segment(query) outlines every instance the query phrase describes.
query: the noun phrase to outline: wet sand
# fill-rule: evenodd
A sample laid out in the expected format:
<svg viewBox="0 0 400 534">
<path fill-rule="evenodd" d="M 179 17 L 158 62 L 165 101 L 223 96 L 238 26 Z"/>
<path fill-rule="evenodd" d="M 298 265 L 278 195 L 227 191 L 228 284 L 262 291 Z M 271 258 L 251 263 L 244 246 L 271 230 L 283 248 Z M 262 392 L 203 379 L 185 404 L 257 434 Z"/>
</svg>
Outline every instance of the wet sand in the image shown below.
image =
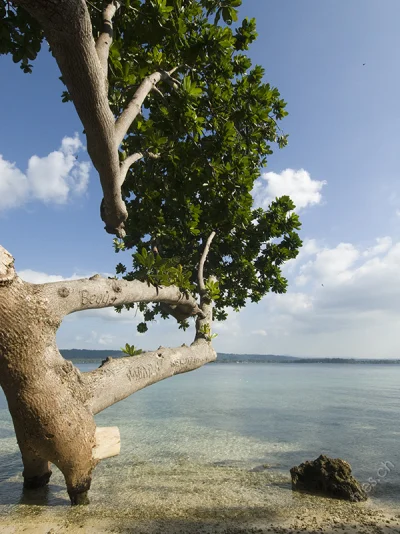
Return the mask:
<svg viewBox="0 0 400 534">
<path fill-rule="evenodd" d="M 4 483 L 10 484 L 9 500 L 0 504 L 0 532 L 8 534 L 30 533 L 34 534 L 77 533 L 192 534 L 212 534 L 321 533 L 346 533 L 375 534 L 400 533 L 400 508 L 378 508 L 373 499 L 365 503 L 352 504 L 341 501 L 295 493 L 291 492 L 289 476 L 274 469 L 262 469 L 250 470 L 235 466 L 205 465 L 181 462 L 173 465 L 155 465 L 147 462 L 125 467 L 108 462 L 102 465 L 92 487 L 90 506 L 70 508 L 60 472 L 54 472 L 50 486 L 38 493 L 21 493 L 21 476 L 15 476 Z M 19 502 L 14 497 L 19 494 Z"/>
</svg>

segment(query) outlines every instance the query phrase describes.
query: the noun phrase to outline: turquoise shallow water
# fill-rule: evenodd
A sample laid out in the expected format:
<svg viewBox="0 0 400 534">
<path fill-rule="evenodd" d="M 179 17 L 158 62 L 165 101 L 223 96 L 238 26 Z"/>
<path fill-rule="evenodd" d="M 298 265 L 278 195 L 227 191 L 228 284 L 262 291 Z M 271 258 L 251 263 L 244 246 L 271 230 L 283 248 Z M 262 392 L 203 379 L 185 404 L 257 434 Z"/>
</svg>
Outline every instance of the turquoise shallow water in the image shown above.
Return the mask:
<svg viewBox="0 0 400 534">
<path fill-rule="evenodd" d="M 372 499 L 389 504 L 398 501 L 400 494 L 400 429 L 398 424 L 400 411 L 400 366 L 388 365 L 284 364 L 213 364 L 189 374 L 174 377 L 142 391 L 96 416 L 99 426 L 119 426 L 121 433 L 121 456 L 102 463 L 95 473 L 98 494 L 105 482 L 115 484 L 116 492 L 129 482 L 122 479 L 130 466 L 146 462 L 161 470 L 167 466 L 185 464 L 228 466 L 249 470 L 268 463 L 274 472 L 288 474 L 289 468 L 322 453 L 349 461 L 357 478 L 368 485 Z M 5 399 L 1 393 L 0 398 L 0 505 L 11 506 L 19 501 L 21 495 L 20 474 L 22 467 Z M 79 365 L 82 371 L 91 370 L 92 365 Z"/>
</svg>

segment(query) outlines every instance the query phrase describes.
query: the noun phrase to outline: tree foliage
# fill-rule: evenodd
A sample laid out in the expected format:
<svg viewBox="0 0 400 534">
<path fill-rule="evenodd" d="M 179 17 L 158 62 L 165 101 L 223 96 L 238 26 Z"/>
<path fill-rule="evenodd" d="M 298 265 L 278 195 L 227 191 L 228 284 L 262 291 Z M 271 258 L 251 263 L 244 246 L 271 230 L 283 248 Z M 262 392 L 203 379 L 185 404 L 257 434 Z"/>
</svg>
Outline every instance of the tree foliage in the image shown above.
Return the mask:
<svg viewBox="0 0 400 534">
<path fill-rule="evenodd" d="M 241 0 L 123 0 L 114 18 L 114 38 L 109 57 L 109 99 L 112 111 L 117 117 L 125 109 L 145 77 L 157 71 L 174 71 L 175 83 L 162 82 L 146 99 L 142 112 L 133 123 L 120 148 L 120 160 L 139 151 L 145 156 L 131 168 L 122 187 L 129 215 L 124 241 L 115 240 L 116 250 L 134 249 L 132 266 L 118 264 L 117 274 L 129 280 L 137 278 L 159 285 L 174 284 L 193 293 L 198 292 L 196 274 L 203 244 L 212 230 L 217 233 L 207 260 L 207 273 L 215 276 L 219 282 L 208 291 L 215 301 L 217 320 L 226 318 L 226 307 L 241 309 L 247 301 L 258 302 L 268 292 L 284 293 L 288 284 L 281 272 L 282 263 L 296 257 L 301 243 L 298 233 L 300 223 L 290 197 L 275 199 L 267 210 L 253 208 L 252 189 L 274 146 L 283 148 L 288 141 L 277 124 L 288 114 L 278 90 L 264 81 L 265 73 L 262 67 L 253 64 L 246 53 L 257 36 L 255 19 L 237 20 Z M 30 70 L 29 61 L 35 59 L 43 37 L 38 25 L 20 9 L 14 9 L 4 0 L 0 0 L 2 19 L 0 30 L 0 53 L 10 53 L 26 72 Z M 101 1 L 92 0 L 89 5 L 95 39 L 102 29 Z M 161 304 L 152 306 L 140 305 L 146 322 L 153 320 L 156 314 L 167 315 Z M 148 328 L 141 322 L 141 332 Z M 65 91 L 63 100 L 70 98 Z"/>
<path fill-rule="evenodd" d="M 38 22 L 23 9 L 14 5 L 10 2 L 6 0 L 0 0 L 0 54 L 11 54 L 14 62 L 19 63 L 22 70 L 26 73 L 30 73 L 32 69 L 31 61 L 35 60 L 40 50 L 44 36 L 42 31 Z"/>
</svg>

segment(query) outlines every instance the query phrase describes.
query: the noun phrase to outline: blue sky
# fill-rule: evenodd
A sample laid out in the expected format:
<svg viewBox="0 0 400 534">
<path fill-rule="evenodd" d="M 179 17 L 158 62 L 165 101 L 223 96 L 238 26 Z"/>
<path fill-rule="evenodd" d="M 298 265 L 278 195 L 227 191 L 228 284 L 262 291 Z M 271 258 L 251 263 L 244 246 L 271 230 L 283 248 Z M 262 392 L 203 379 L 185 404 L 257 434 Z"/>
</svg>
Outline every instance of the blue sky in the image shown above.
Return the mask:
<svg viewBox="0 0 400 534">
<path fill-rule="evenodd" d="M 226 352 L 251 352 L 319 356 L 400 357 L 396 336 L 400 321 L 400 179 L 400 138 L 400 63 L 398 59 L 400 5 L 397 0 L 356 0 L 349 2 L 310 0 L 296 1 L 245 0 L 240 15 L 257 18 L 259 37 L 251 49 L 252 59 L 266 68 L 266 80 L 278 87 L 288 104 L 289 115 L 282 126 L 289 135 L 289 146 L 270 157 L 269 166 L 259 184 L 254 200 L 261 205 L 277 194 L 291 193 L 300 207 L 305 245 L 298 259 L 284 269 L 291 283 L 287 296 L 268 295 L 259 306 L 250 306 L 239 315 L 231 314 L 228 322 L 217 327 L 216 349 Z M 74 136 L 77 131 L 83 144 L 82 128 L 72 105 L 60 103 L 62 87 L 54 59 L 45 52 L 38 58 L 32 75 L 24 75 L 9 57 L 0 57 L 2 114 L 0 133 L 0 242 L 15 256 L 17 268 L 28 281 L 40 281 L 59 277 L 84 276 L 98 272 L 113 273 L 116 260 L 110 237 L 104 231 L 99 215 L 101 192 L 96 173 L 83 165 L 89 159 Z M 109 310 L 78 313 L 64 321 L 57 338 L 61 348 L 118 348 L 127 341 L 145 348 L 191 341 L 192 332 L 182 334 L 171 321 L 155 324 L 145 336 L 137 336 L 135 326 L 139 319 L 131 312 L 120 317 Z M 49 185 L 48 176 L 54 176 L 53 188 Z"/>
</svg>

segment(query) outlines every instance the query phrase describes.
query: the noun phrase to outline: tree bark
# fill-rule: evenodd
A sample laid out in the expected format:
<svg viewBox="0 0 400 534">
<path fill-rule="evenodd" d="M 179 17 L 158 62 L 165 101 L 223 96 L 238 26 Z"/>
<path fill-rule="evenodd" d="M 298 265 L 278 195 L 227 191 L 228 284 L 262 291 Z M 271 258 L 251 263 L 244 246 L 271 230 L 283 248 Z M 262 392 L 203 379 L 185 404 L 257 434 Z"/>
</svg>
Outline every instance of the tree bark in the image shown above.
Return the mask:
<svg viewBox="0 0 400 534">
<path fill-rule="evenodd" d="M 96 275 L 91 279 L 35 285 L 23 282 L 15 273 L 13 257 L 0 246 L 0 384 L 6 395 L 24 465 L 24 486 L 29 489 L 45 485 L 51 476 L 50 463 L 54 464 L 63 472 L 72 504 L 86 503 L 93 469 L 98 461 L 93 451 L 96 444 L 94 415 L 138 390 L 173 375 L 193 370 L 215 359 L 216 355 L 207 338 L 198 332 L 192 345 L 171 349 L 164 348 L 138 356 L 113 360 L 91 373 L 82 373 L 70 362 L 63 359 L 56 346 L 56 333 L 65 315 L 81 310 L 135 302 L 162 302 L 179 307 L 188 316 L 198 313 L 198 325 L 211 322 L 211 306 L 203 302 L 200 310 L 194 298 L 181 293 L 177 287 L 156 288 L 143 283 L 104 279 Z"/>
<path fill-rule="evenodd" d="M 183 346 L 172 349 L 160 347 L 157 351 L 145 353 L 138 356 L 118 359 L 112 359 L 101 367 L 87 374 L 83 379 L 89 395 L 87 405 L 95 415 L 110 406 L 124 399 L 133 393 L 171 376 L 191 371 L 200 367 L 216 359 L 216 354 L 210 344 L 204 340 L 197 340 L 190 346 Z"/>
</svg>

